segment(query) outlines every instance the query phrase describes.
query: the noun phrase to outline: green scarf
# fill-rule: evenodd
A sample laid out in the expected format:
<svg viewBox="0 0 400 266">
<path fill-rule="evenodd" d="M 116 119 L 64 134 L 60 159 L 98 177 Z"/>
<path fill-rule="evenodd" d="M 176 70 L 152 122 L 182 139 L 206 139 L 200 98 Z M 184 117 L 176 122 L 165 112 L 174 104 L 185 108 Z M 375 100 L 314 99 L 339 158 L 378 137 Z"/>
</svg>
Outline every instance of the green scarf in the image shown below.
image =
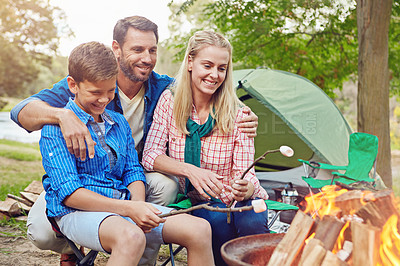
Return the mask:
<svg viewBox="0 0 400 266">
<path fill-rule="evenodd" d="M 202 125 L 198 124 L 189 118 L 186 125 L 188 132 L 189 130 L 189 135 L 186 136 L 185 146 L 184 161 L 193 165 L 200 167 L 201 148 L 201 142 L 200 138 L 206 135 L 211 132 L 213 128 L 215 123 L 215 119 L 210 114 L 207 120 L 207 122 Z M 185 189 L 185 195 L 194 188 L 190 182 L 188 178 L 186 178 Z"/>
</svg>

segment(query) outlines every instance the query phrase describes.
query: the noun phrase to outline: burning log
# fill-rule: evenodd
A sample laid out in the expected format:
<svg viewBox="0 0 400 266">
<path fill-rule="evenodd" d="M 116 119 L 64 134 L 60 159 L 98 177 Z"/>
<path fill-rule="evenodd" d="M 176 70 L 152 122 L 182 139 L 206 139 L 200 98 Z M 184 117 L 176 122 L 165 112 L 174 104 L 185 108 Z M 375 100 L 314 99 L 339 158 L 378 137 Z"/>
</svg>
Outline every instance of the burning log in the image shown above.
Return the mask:
<svg viewBox="0 0 400 266">
<path fill-rule="evenodd" d="M 268 264 L 268 266 L 283 265 L 292 265 L 299 256 L 299 254 L 304 245 L 304 242 L 307 238 L 314 224 L 314 220 L 309 216 L 301 211 L 298 211 L 292 222 L 290 227 L 288 231 L 284 237 L 281 241 L 277 246 L 272 255 Z"/>
<path fill-rule="evenodd" d="M 289 230 L 273 252 L 268 265 L 321 265 L 325 266 L 336 265 L 353 265 L 357 266 L 382 265 L 400 265 L 400 244 L 399 221 L 400 217 L 392 191 L 388 190 L 374 192 L 354 190 L 350 191 L 334 186 L 323 187 L 322 192 L 306 198 L 307 205 L 304 213 L 298 212 Z"/>
<path fill-rule="evenodd" d="M 323 244 L 326 249 L 332 251 L 339 235 L 339 234 L 345 223 L 341 221 L 337 218 L 334 216 L 327 215 L 322 218 L 322 220 L 318 222 L 316 229 L 314 238 L 321 240 Z"/>
<path fill-rule="evenodd" d="M 353 254 L 353 265 L 358 266 L 370 266 L 377 265 L 379 252 L 380 232 L 379 228 L 357 222 L 351 222 L 352 239 L 354 247 Z"/>
<path fill-rule="evenodd" d="M 330 251 L 327 251 L 324 259 L 321 264 L 321 266 L 344 266 L 348 265 L 347 263 L 339 259 L 335 254 Z"/>
<path fill-rule="evenodd" d="M 320 265 L 324 259 L 325 256 L 327 251 L 324 247 L 324 245 L 321 240 L 315 238 L 311 238 L 304 248 L 300 261 L 299 265 L 302 266 L 316 265 Z"/>
<path fill-rule="evenodd" d="M 385 224 L 389 217 L 395 214 L 399 216 L 398 210 L 396 209 L 396 205 L 393 193 L 391 190 L 384 190 L 371 194 L 371 200 L 359 209 L 355 214 L 360 217 L 363 218 L 366 223 L 377 227 L 382 228 L 384 224 Z"/>
</svg>

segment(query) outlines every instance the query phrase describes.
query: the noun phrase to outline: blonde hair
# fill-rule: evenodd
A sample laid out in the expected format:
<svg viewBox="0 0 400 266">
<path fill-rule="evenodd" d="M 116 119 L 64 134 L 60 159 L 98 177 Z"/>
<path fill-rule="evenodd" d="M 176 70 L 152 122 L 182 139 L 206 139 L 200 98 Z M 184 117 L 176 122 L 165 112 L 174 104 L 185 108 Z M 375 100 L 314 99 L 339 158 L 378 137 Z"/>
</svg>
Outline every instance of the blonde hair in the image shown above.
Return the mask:
<svg viewBox="0 0 400 266">
<path fill-rule="evenodd" d="M 233 131 L 238 108 L 240 102 L 237 97 L 232 78 L 233 71 L 232 64 L 232 47 L 228 40 L 220 34 L 213 31 L 204 30 L 196 32 L 189 40 L 184 59 L 181 65 L 174 84 L 173 83 L 172 91 L 174 95 L 174 101 L 173 114 L 176 121 L 177 128 L 187 135 L 189 133 L 186 128 L 186 124 L 191 114 L 193 101 L 192 97 L 191 80 L 191 72 L 188 71 L 188 67 L 189 55 L 194 59 L 201 49 L 210 46 L 214 46 L 227 49 L 229 53 L 229 62 L 227 67 L 225 80 L 212 96 L 210 108 L 210 114 L 215 120 L 216 128 L 225 133 Z"/>
</svg>

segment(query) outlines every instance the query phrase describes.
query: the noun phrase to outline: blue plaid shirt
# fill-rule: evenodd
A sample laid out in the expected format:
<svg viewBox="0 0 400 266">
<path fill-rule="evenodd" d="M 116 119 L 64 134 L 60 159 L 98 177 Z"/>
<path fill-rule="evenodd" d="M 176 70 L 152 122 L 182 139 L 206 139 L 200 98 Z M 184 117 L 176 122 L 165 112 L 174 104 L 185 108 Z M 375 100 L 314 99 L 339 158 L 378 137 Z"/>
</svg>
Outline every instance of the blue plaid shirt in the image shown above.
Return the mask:
<svg viewBox="0 0 400 266">
<path fill-rule="evenodd" d="M 85 188 L 107 197 L 114 198 L 119 198 L 125 194 L 125 199 L 130 199 L 130 193 L 127 187 L 130 183 L 137 181 L 143 181 L 145 184 L 145 178 L 142 167 L 139 163 L 137 154 L 132 136 L 131 130 L 123 115 L 107 110 L 101 115 L 105 124 L 105 136 L 102 132 L 92 117 L 80 108 L 70 99 L 65 108 L 72 110 L 83 123 L 87 125 L 92 138 L 97 144 L 95 147 L 95 155 L 93 159 L 89 159 L 88 154 L 86 154 L 86 160 L 82 161 L 71 154 L 68 150 L 59 125 L 48 125 L 44 126 L 41 132 L 40 147 L 43 166 L 48 176 L 43 181 L 43 185 L 46 191 L 46 197 L 48 213 L 49 217 L 57 217 L 65 215 L 76 210 L 63 204 L 63 200 L 79 188 Z"/>
</svg>

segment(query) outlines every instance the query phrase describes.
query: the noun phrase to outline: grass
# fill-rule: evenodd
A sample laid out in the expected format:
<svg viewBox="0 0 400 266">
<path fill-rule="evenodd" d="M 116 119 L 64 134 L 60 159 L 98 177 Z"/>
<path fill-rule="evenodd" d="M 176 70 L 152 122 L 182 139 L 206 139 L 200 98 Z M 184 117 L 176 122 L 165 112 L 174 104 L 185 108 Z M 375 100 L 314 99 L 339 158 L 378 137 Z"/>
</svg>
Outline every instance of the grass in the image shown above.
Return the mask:
<svg viewBox="0 0 400 266">
<path fill-rule="evenodd" d="M 0 111 L 3 112 L 10 112 L 13 107 L 22 100 L 18 98 L 6 97 L 0 97 L 0 103 L 3 103 L 4 101 L 5 105 L 3 108 L 0 108 Z M 0 104 L 0 106 L 3 105 L 1 104 Z"/>
<path fill-rule="evenodd" d="M 6 198 L 8 193 L 17 195 L 34 180 L 40 180 L 44 172 L 41 162 L 41 157 L 38 144 L 29 144 L 17 142 L 16 141 L 0 140 L 0 177 L 1 175 L 0 184 L 0 200 L 4 200 Z"/>
</svg>

